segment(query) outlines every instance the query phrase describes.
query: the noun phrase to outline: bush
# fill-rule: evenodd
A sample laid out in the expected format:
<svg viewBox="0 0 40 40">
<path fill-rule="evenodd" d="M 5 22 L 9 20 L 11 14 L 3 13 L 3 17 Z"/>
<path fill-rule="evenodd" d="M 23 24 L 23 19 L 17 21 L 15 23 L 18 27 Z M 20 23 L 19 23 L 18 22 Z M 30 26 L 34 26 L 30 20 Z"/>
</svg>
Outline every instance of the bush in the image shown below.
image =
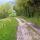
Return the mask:
<svg viewBox="0 0 40 40">
<path fill-rule="evenodd" d="M 11 13 L 9 16 L 15 17 L 16 15 L 16 13 Z"/>
</svg>

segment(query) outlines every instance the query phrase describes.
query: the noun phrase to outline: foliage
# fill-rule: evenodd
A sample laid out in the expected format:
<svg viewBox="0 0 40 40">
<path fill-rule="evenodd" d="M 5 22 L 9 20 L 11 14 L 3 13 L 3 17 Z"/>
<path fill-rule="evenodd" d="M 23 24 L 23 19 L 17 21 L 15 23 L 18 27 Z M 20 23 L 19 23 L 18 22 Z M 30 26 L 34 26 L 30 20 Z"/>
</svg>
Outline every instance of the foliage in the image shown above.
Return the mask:
<svg viewBox="0 0 40 40">
<path fill-rule="evenodd" d="M 16 15 L 16 13 L 12 13 L 8 16 L 13 17 L 17 16 Z"/>
<path fill-rule="evenodd" d="M 35 0 L 16 0 L 16 5 L 14 6 L 14 8 L 13 8 L 16 12 L 19 17 L 21 15 L 21 16 L 26 16 L 26 17 L 34 17 L 35 15 L 36 17 L 40 17 L 40 6 L 38 6 L 38 3 L 40 4 L 38 1 L 37 3 L 35 2 Z M 36 3 L 36 4 L 35 4 Z"/>
<path fill-rule="evenodd" d="M 12 8 L 10 3 L 6 3 L 6 4 L 0 6 L 0 18 L 4 18 L 8 16 L 10 16 L 8 15 L 12 13 Z"/>
</svg>

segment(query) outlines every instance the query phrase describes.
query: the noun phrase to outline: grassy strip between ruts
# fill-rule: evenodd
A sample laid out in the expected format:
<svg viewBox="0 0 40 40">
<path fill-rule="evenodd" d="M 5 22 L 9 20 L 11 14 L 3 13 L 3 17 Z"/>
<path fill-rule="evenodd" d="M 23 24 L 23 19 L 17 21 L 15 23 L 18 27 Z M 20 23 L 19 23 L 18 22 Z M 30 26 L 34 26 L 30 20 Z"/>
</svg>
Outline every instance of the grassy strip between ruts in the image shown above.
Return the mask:
<svg viewBox="0 0 40 40">
<path fill-rule="evenodd" d="M 16 40 L 16 31 L 17 23 L 15 18 L 13 17 L 14 18 L 10 17 L 12 18 L 9 17 L 8 18 L 2 19 L 0 19 L 0 40 Z"/>
</svg>

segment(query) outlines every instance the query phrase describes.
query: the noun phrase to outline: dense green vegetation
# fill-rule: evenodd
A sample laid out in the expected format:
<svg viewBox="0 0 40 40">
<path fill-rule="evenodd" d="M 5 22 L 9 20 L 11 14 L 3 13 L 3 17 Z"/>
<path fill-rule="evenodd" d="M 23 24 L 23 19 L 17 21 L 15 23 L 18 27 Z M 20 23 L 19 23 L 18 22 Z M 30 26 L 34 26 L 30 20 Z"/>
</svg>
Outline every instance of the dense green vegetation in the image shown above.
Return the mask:
<svg viewBox="0 0 40 40">
<path fill-rule="evenodd" d="M 0 18 L 5 18 L 9 16 L 13 11 L 12 6 L 10 3 L 5 3 L 5 4 L 0 6 Z"/>
<path fill-rule="evenodd" d="M 0 40 L 16 40 L 16 31 L 17 23 L 14 17 L 9 18 L 11 17 L 3 19 L 0 20 Z"/>
<path fill-rule="evenodd" d="M 4 3 L 6 4 L 0 5 L 0 40 L 16 40 L 16 31 L 17 23 L 15 18 L 13 17 L 17 15 L 13 12 L 13 5 L 9 3 Z"/>
<path fill-rule="evenodd" d="M 39 24 L 40 24 L 40 1 L 38 0 L 16 0 L 16 4 L 13 8 L 16 12 L 18 16 L 23 16 L 27 18 L 29 18 L 30 21 L 34 23 Z M 31 19 L 32 20 L 30 20 L 30 19 Z"/>
<path fill-rule="evenodd" d="M 38 1 L 36 0 L 16 0 L 16 4 L 13 9 L 15 10 L 18 16 L 22 15 L 20 16 L 32 17 L 40 17 L 40 6 L 37 5 L 40 5 L 40 3 L 35 1 Z"/>
</svg>

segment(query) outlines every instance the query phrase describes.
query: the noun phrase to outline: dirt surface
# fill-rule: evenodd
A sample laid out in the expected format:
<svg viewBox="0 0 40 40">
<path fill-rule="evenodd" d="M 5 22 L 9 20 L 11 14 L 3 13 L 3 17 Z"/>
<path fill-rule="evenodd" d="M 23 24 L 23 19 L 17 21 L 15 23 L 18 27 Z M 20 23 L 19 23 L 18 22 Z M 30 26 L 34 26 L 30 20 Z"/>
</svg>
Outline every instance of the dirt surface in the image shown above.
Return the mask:
<svg viewBox="0 0 40 40">
<path fill-rule="evenodd" d="M 39 35 L 40 31 L 38 34 L 37 31 L 35 31 L 35 30 L 31 28 L 29 24 L 32 24 L 25 21 L 25 20 L 20 18 L 16 18 L 16 20 L 17 20 L 19 24 L 17 30 L 17 40 L 40 40 L 40 33 Z"/>
</svg>

